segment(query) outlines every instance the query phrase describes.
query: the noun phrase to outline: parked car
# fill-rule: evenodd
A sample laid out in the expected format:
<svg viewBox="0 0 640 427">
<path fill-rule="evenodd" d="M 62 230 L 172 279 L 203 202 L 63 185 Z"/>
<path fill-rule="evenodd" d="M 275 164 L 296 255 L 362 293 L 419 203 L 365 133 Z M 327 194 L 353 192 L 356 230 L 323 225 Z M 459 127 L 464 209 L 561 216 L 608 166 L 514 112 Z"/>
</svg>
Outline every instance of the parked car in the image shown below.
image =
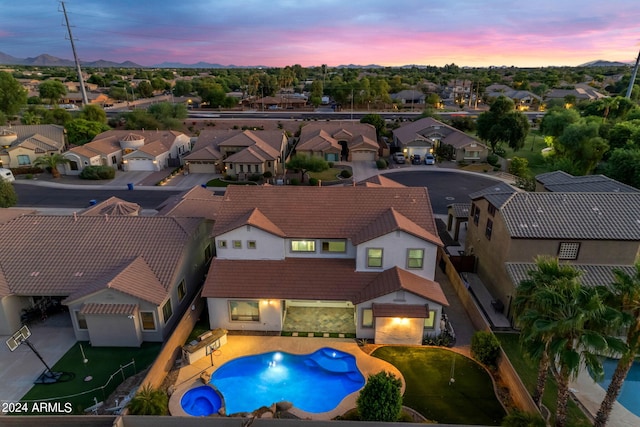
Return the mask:
<svg viewBox="0 0 640 427">
<path fill-rule="evenodd" d="M 392 155 L 394 161 L 399 164 L 405 164 L 406 160 L 403 153 L 399 152 L 395 153 Z"/>
<path fill-rule="evenodd" d="M 421 164 L 422 163 L 421 158 L 422 157 L 418 154 L 416 154 L 411 156 L 411 160 L 412 164 L 417 165 Z"/>
<path fill-rule="evenodd" d="M 428 165 L 434 165 L 435 163 L 435 157 L 431 154 L 427 154 L 425 157 L 425 164 Z"/>
</svg>

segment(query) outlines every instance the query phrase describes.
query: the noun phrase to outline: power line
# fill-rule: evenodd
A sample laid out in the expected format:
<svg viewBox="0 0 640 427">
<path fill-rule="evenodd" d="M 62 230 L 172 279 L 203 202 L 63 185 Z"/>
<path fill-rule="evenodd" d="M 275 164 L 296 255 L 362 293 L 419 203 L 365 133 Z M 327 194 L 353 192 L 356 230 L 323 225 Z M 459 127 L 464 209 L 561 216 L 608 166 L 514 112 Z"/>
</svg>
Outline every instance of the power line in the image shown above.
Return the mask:
<svg viewBox="0 0 640 427">
<path fill-rule="evenodd" d="M 85 106 L 89 105 L 87 94 L 85 88 L 81 69 L 80 62 L 77 56 L 72 33 L 71 29 L 67 15 L 65 5 L 63 1 L 61 1 L 62 8 L 68 32 L 74 58 L 78 75 L 78 78 L 82 96 L 83 104 Z"/>
</svg>

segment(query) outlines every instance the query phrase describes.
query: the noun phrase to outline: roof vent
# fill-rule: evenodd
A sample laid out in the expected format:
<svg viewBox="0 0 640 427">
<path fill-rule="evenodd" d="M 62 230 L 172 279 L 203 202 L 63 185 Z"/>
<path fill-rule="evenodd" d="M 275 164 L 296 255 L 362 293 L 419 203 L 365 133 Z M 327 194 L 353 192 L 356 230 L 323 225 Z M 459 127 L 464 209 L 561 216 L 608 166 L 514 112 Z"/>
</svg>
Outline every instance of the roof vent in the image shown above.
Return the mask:
<svg viewBox="0 0 640 427">
<path fill-rule="evenodd" d="M 526 228 L 524 229 L 528 228 L 528 225 L 524 223 L 521 223 L 520 226 L 522 228 Z"/>
<path fill-rule="evenodd" d="M 80 271 L 73 274 L 75 275 L 73 276 L 78 277 L 82 277 L 84 273 Z"/>
<path fill-rule="evenodd" d="M 41 272 L 35 271 L 31 273 L 30 276 L 33 277 L 37 277 L 40 273 Z"/>
</svg>

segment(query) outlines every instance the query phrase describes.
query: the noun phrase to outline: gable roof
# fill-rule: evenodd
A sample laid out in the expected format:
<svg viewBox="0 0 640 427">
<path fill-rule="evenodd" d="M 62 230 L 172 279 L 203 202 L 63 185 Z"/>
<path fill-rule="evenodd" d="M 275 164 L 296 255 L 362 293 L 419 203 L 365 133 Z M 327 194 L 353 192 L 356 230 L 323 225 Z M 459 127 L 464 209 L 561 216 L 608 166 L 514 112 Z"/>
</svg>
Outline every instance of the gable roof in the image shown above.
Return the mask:
<svg viewBox="0 0 640 427">
<path fill-rule="evenodd" d="M 499 208 L 515 193 L 520 190 L 506 183 L 501 182 L 468 195 L 473 200 L 483 198 L 487 199 L 491 204 L 498 208 Z"/>
<path fill-rule="evenodd" d="M 113 196 L 112 197 L 86 209 L 79 214 L 82 215 L 137 215 L 141 210 L 141 206 L 135 203 L 129 202 Z"/>
<path fill-rule="evenodd" d="M 355 259 L 319 258 L 287 258 L 283 260 L 227 260 L 214 258 L 201 295 L 206 298 L 249 298 L 272 299 L 300 299 L 334 301 L 350 301 L 356 304 L 400 290 L 404 290 L 443 305 L 449 305 L 438 283 L 429 280 L 395 267 L 380 273 L 370 272 L 355 272 Z"/>
<path fill-rule="evenodd" d="M 219 212 L 223 197 L 215 195 L 213 192 L 200 186 L 196 186 L 179 194 L 171 196 L 162 204 L 157 208 L 158 212 L 157 215 L 163 216 L 184 217 L 200 217 L 212 220 L 215 220 Z"/>
<path fill-rule="evenodd" d="M 389 178 L 384 175 L 377 174 L 373 176 L 358 182 L 356 185 L 360 186 L 371 187 L 406 187 L 402 184 Z"/>
<path fill-rule="evenodd" d="M 484 144 L 478 140 L 448 125 L 430 117 L 427 117 L 404 125 L 392 131 L 394 136 L 403 146 L 415 140 L 425 140 L 429 139 L 431 135 L 437 135 L 441 142 L 451 145 L 456 148 L 460 148 L 472 144 L 476 144 L 482 148 L 487 148 Z"/>
<path fill-rule="evenodd" d="M 368 224 L 363 227 L 357 232 L 351 236 L 352 244 L 357 245 L 395 231 L 402 231 L 433 243 L 437 245 L 442 245 L 440 239 L 419 226 L 392 207 L 381 214 Z"/>
<path fill-rule="evenodd" d="M 63 126 L 50 124 L 44 125 L 22 125 L 0 128 L 15 133 L 17 136 L 17 141 L 21 141 L 29 138 L 35 135 L 37 135 L 43 139 L 47 144 L 51 144 L 59 149 L 63 148 L 66 140 L 65 137 L 65 130 Z"/>
<path fill-rule="evenodd" d="M 142 256 L 163 288 L 167 289 L 171 286 L 175 269 L 183 255 L 184 247 L 190 240 L 203 220 L 199 218 L 147 217 L 135 216 L 114 216 L 106 218 L 99 216 L 58 216 L 24 215 L 0 226 L 0 232 L 4 239 L 4 250 L 0 265 L 11 293 L 21 295 L 69 296 L 80 289 L 113 276 L 113 271 Z"/>
<path fill-rule="evenodd" d="M 614 281 L 614 270 L 619 269 L 632 276 L 636 274 L 636 270 L 634 266 L 622 265 L 606 265 L 578 264 L 570 263 L 571 266 L 582 272 L 579 278 L 580 282 L 586 286 L 606 286 L 610 284 Z M 522 281 L 529 278 L 529 271 L 538 269 L 536 263 L 505 263 L 506 270 L 513 283 L 517 286 Z"/>
<path fill-rule="evenodd" d="M 547 191 L 554 192 L 640 192 L 640 190 L 605 176 L 601 175 L 574 176 L 562 171 L 551 172 L 540 174 L 535 177 L 537 181 L 541 183 Z"/>
<path fill-rule="evenodd" d="M 275 158 L 279 155 L 284 136 L 284 131 L 280 130 L 265 130 L 257 131 L 233 129 L 224 130 L 210 129 L 204 129 L 199 135 L 197 140 L 192 150 L 194 153 L 206 147 L 211 147 L 210 154 L 217 154 L 221 153 L 221 147 L 249 147 L 256 146 L 265 153 L 270 156 Z M 194 156 L 194 159 L 199 158 Z"/>
<path fill-rule="evenodd" d="M 610 240 L 640 240 L 640 193 L 518 193 L 513 194 L 501 207 L 497 205 L 504 220 L 510 235 L 515 238 L 552 238 Z"/>
<path fill-rule="evenodd" d="M 213 231 L 214 236 L 230 231 L 244 224 L 244 219 L 257 208 L 281 232 L 283 237 L 298 238 L 355 238 L 360 240 L 383 230 L 402 229 L 441 246 L 427 190 L 423 187 L 364 187 L 360 186 L 334 187 L 256 186 L 229 186 L 226 191 Z"/>
<path fill-rule="evenodd" d="M 86 157 L 92 157 L 98 155 L 108 155 L 121 150 L 120 141 L 143 140 L 145 144 L 140 147 L 139 151 L 154 156 L 168 151 L 178 137 L 185 135 L 180 132 L 168 130 L 156 130 L 152 131 L 144 130 L 136 130 L 134 134 L 131 130 L 109 130 L 98 135 L 90 142 L 79 147 L 74 147 L 66 153 L 74 153 Z"/>
<path fill-rule="evenodd" d="M 347 141 L 348 148 L 371 149 L 378 150 L 377 136 L 375 127 L 369 124 L 353 122 L 322 122 L 320 123 L 310 123 L 305 125 L 301 128 L 299 140 L 296 150 L 301 151 L 315 151 L 340 150 L 343 148 L 338 141 Z"/>
</svg>

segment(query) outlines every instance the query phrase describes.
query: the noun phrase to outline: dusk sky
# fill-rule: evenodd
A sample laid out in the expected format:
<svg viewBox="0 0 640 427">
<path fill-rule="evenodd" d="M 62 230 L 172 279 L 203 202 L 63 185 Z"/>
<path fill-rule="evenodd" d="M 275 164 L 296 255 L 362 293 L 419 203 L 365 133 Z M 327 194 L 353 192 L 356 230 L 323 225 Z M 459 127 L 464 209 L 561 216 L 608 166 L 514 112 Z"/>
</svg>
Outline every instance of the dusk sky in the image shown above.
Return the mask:
<svg viewBox="0 0 640 427">
<path fill-rule="evenodd" d="M 108 60 L 118 62 L 129 60 L 145 66 L 168 62 L 196 63 L 200 61 L 228 65 L 281 67 L 296 64 L 304 66 L 356 64 L 394 66 L 412 64 L 441 66 L 452 63 L 462 66 L 507 66 L 530 67 L 564 65 L 574 66 L 597 59 L 629 62 L 634 61 L 640 48 L 640 3 L 636 0 L 544 0 L 520 2 L 501 0 L 125 0 L 69 0 L 65 2 L 80 61 Z M 66 59 L 73 59 L 60 3 L 54 0 L 0 0 L 0 52 L 19 58 L 34 57 L 44 53 Z"/>
</svg>

